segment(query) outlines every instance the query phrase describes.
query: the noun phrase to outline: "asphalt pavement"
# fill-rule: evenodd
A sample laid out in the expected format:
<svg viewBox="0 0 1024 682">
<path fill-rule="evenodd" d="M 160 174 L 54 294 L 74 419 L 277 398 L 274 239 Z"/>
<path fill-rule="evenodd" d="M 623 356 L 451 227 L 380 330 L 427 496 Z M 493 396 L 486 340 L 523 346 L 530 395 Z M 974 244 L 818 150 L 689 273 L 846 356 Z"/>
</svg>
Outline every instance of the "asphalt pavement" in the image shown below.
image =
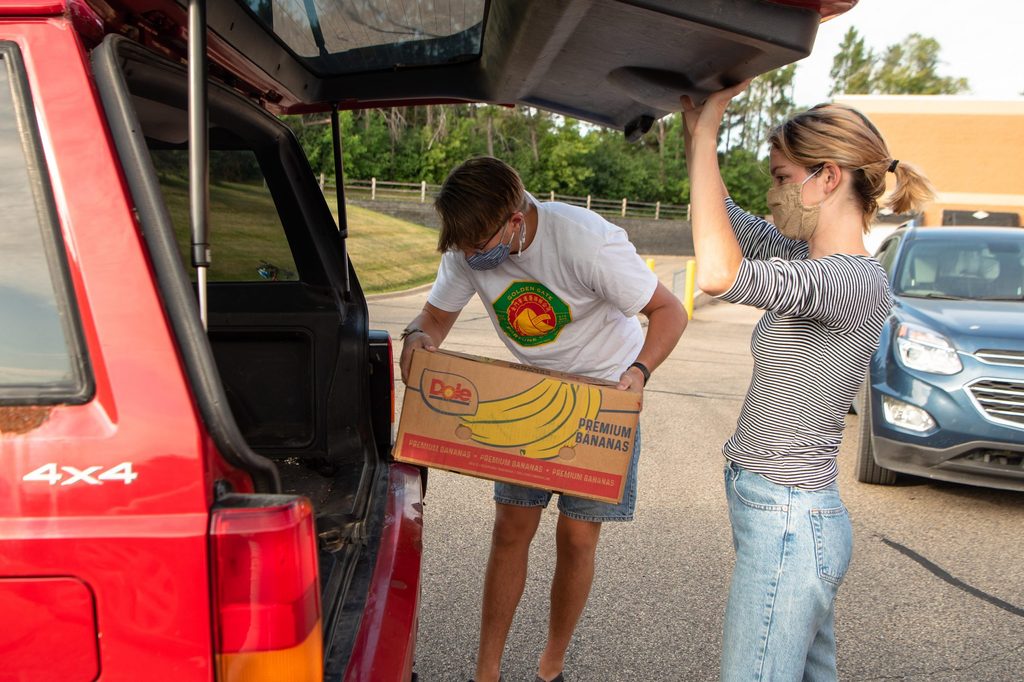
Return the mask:
<svg viewBox="0 0 1024 682">
<path fill-rule="evenodd" d="M 637 519 L 628 524 L 604 524 L 594 587 L 566 661 L 567 681 L 717 680 L 722 618 L 733 557 L 722 479 L 721 445 L 732 431 L 750 375 L 749 339 L 759 311 L 712 301 L 699 307 L 678 347 L 653 376 L 645 395 Z M 854 524 L 855 558 L 837 600 L 838 659 L 841 680 L 1024 681 L 1024 494 L 910 479 L 890 488 L 860 484 L 854 481 L 857 416 L 850 415 L 840 459 L 840 486 Z M 425 503 L 423 583 L 416 670 L 422 682 L 465 680 L 472 674 L 479 624 L 479 602 L 493 516 L 490 482 L 452 473 L 432 471 Z M 527 587 L 509 637 L 504 666 L 505 682 L 532 682 L 536 660 L 544 645 L 557 511 L 549 507 L 533 544 Z M 492 357 L 511 358 L 476 299 L 465 310 L 443 347 Z M 372 326 L 397 333 L 423 306 L 425 290 L 370 300 Z M 655 270 L 670 289 L 675 272 L 685 268 L 685 259 L 655 258 Z"/>
</svg>

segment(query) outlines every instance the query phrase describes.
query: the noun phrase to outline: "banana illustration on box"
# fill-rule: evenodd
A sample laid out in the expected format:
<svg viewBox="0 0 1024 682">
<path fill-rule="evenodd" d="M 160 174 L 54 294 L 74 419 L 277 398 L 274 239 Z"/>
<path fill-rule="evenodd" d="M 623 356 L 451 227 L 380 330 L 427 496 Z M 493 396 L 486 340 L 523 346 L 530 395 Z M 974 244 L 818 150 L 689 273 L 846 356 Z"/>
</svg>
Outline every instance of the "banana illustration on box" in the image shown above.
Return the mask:
<svg viewBox="0 0 1024 682">
<path fill-rule="evenodd" d="M 520 454 L 534 459 L 547 459 L 559 456 L 563 448 L 573 448 L 581 420 L 594 420 L 600 411 L 602 398 L 600 390 L 594 386 L 571 384 L 548 377 L 521 393 L 496 400 L 480 402 L 474 415 L 464 415 L 457 434 L 484 445 L 518 449 Z"/>
</svg>

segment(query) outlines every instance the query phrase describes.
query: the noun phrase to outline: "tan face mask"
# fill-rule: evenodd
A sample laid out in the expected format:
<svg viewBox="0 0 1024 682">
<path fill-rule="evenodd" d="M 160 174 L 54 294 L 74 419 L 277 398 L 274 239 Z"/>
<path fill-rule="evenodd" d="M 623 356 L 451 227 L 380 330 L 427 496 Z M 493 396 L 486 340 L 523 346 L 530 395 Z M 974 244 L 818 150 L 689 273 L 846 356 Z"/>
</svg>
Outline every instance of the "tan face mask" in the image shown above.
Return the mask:
<svg viewBox="0 0 1024 682">
<path fill-rule="evenodd" d="M 804 184 L 820 172 L 820 168 L 799 183 L 787 183 L 770 189 L 767 194 L 766 199 L 773 216 L 777 228 L 781 234 L 791 239 L 806 241 L 812 236 L 818 224 L 821 204 L 810 207 L 805 206 L 802 201 L 802 189 Z"/>
</svg>

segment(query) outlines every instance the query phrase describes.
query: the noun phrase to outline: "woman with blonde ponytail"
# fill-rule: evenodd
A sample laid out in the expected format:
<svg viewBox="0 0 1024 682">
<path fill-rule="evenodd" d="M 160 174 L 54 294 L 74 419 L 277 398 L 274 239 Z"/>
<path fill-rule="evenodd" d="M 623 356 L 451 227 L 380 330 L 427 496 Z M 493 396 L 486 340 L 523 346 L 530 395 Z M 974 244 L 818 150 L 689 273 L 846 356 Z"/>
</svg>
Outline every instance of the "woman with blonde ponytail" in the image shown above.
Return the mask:
<svg viewBox="0 0 1024 682">
<path fill-rule="evenodd" d="M 721 676 L 724 681 L 836 680 L 834 600 L 853 554 L 850 520 L 838 493 L 836 460 L 848 408 L 865 375 L 892 303 L 885 272 L 866 250 L 863 239 L 879 209 L 889 176 L 896 182 L 884 205 L 899 214 L 920 210 L 932 194 L 926 178 L 911 165 L 892 156 L 875 126 L 857 110 L 837 104 L 820 105 L 793 117 L 769 133 L 771 186 L 767 197 L 774 221 L 768 222 L 744 212 L 730 200 L 718 167 L 718 133 L 727 105 L 749 82 L 712 94 L 702 106 L 682 97 L 691 188 L 692 226 L 700 289 L 728 301 L 757 307 L 766 311 L 752 334 L 753 376 L 732 437 L 725 444 L 725 484 L 736 557 L 725 616 Z"/>
</svg>

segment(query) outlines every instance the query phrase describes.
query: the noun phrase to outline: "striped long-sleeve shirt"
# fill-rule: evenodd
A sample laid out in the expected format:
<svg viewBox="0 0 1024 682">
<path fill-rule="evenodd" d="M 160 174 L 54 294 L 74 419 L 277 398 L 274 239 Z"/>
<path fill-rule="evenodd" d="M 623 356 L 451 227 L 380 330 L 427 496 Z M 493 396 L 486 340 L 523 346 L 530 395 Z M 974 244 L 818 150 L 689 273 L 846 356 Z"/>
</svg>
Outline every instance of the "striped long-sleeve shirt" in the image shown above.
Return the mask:
<svg viewBox="0 0 1024 682">
<path fill-rule="evenodd" d="M 723 448 L 726 458 L 779 484 L 817 490 L 832 483 L 837 477 L 836 455 L 841 442 L 845 415 L 864 377 L 892 303 L 885 272 L 875 258 L 838 254 L 810 260 L 807 243 L 783 237 L 772 224 L 746 213 L 729 199 L 726 206 L 744 257 L 733 286 L 719 297 L 725 300 L 757 307 L 766 311 L 752 333 L 753 376 L 734 433 Z"/>
</svg>

